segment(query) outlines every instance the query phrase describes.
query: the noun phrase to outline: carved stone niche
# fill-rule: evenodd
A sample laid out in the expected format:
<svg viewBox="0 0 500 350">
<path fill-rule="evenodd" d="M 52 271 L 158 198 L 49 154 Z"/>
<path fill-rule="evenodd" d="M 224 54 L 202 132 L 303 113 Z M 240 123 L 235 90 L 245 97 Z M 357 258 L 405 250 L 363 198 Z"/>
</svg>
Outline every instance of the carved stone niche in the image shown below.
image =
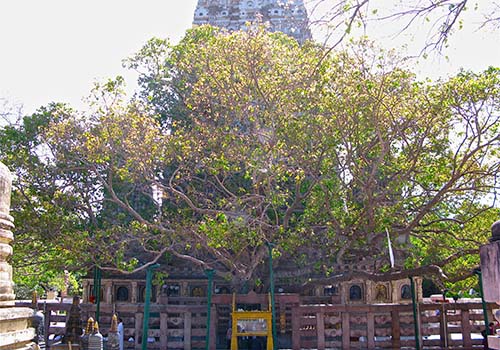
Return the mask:
<svg viewBox="0 0 500 350">
<path fill-rule="evenodd" d="M 359 281 L 353 281 L 350 283 L 346 284 L 345 289 L 345 295 L 347 303 L 352 304 L 356 304 L 365 303 L 366 301 L 366 287 L 364 283 Z"/>
<path fill-rule="evenodd" d="M 412 303 L 411 288 L 411 284 L 409 279 L 393 281 L 393 293 L 392 298 L 394 303 L 404 304 L 408 304 Z M 417 293 L 419 294 L 418 290 L 420 286 L 416 278 L 416 285 Z M 419 296 L 417 295 L 417 300 L 420 300 Z"/>
<path fill-rule="evenodd" d="M 388 282 L 380 282 L 378 283 L 374 283 L 372 287 L 372 292 L 373 302 L 378 303 L 387 303 L 391 302 L 390 287 L 390 283 Z"/>
</svg>

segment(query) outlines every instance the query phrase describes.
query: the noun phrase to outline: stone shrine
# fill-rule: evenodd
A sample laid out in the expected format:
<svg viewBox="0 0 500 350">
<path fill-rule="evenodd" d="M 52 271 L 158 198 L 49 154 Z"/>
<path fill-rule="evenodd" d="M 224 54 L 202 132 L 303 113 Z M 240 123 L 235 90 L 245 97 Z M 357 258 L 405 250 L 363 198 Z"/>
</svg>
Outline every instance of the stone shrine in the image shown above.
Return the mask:
<svg viewBox="0 0 500 350">
<path fill-rule="evenodd" d="M 261 22 L 268 26 L 268 29 L 273 32 L 277 31 L 282 32 L 295 38 L 300 43 L 312 38 L 306 9 L 303 0 L 290 0 L 286 1 L 272 0 L 199 0 L 195 11 L 193 23 L 195 25 L 209 24 L 218 27 L 225 28 L 231 31 L 240 30 L 245 30 L 248 23 Z"/>
<path fill-rule="evenodd" d="M 81 314 L 80 303 L 80 298 L 74 295 L 72 305 L 67 317 L 65 334 L 63 338 L 63 343 L 67 344 L 71 343 L 72 344 L 80 344 L 82 333 L 83 333 L 82 328 Z"/>
<path fill-rule="evenodd" d="M 30 320 L 34 315 L 34 310 L 27 308 L 15 307 L 15 295 L 13 289 L 12 272 L 12 268 L 8 261 L 13 251 L 10 244 L 13 240 L 12 228 L 14 227 L 13 218 L 9 215 L 12 178 L 11 174 L 5 165 L 0 162 L 0 350 L 29 349 L 33 348 L 33 340 L 35 336 L 35 329 L 30 327 Z"/>
</svg>

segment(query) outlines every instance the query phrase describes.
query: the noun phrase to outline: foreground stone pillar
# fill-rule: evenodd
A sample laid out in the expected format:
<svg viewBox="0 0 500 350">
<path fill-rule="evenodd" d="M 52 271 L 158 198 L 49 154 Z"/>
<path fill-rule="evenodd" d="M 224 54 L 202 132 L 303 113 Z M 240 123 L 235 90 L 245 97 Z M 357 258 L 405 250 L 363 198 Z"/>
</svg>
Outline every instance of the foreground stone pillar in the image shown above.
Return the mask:
<svg viewBox="0 0 500 350">
<path fill-rule="evenodd" d="M 500 221 L 498 221 L 493 224 L 491 229 L 492 233 L 492 237 L 490 239 L 490 244 L 487 244 L 480 247 L 481 270 L 483 282 L 484 296 L 485 301 L 490 302 L 497 302 L 500 304 L 500 233 Z"/>
<path fill-rule="evenodd" d="M 500 221 L 496 221 L 491 228 L 492 236 L 490 239 L 490 244 L 487 244 L 480 247 L 481 271 L 481 275 L 483 286 L 483 290 L 484 300 L 487 302 L 495 302 L 500 306 L 500 226 Z M 500 349 L 500 335 L 498 334 L 488 335 L 488 349 Z M 494 316 L 500 315 L 500 310 L 494 310 Z M 490 322 L 495 321 L 490 318 Z"/>
<path fill-rule="evenodd" d="M 5 165 L 0 162 L 0 350 L 32 349 L 33 345 L 32 341 L 35 335 L 35 329 L 30 327 L 30 321 L 34 314 L 33 309 L 15 307 L 15 297 L 13 289 L 12 272 L 12 268 L 8 261 L 12 253 L 11 243 L 13 239 L 12 228 L 14 227 L 13 222 L 13 218 L 9 215 L 12 177 Z"/>
<path fill-rule="evenodd" d="M 12 273 L 12 269 L 8 261 L 9 258 L 12 254 L 12 248 L 10 245 L 13 239 L 13 235 L 11 229 L 14 227 L 13 222 L 13 218 L 9 215 L 10 207 L 11 185 L 11 178 L 10 173 L 6 167 L 0 162 L 0 306 L 13 306 L 15 297 L 13 290 Z"/>
</svg>

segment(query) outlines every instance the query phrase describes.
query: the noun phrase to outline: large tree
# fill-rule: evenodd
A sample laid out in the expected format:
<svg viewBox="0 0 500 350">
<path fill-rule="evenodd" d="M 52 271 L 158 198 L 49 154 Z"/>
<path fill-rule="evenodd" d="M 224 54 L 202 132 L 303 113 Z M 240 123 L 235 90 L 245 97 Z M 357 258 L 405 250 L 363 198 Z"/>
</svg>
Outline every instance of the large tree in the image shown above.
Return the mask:
<svg viewBox="0 0 500 350">
<path fill-rule="evenodd" d="M 432 275 L 476 253 L 478 245 L 486 240 L 488 228 L 477 223 L 491 217 L 492 199 L 497 190 L 499 132 L 499 71 L 495 68 L 479 74 L 464 72 L 449 81 L 432 84 L 419 82 L 398 58 L 363 41 L 342 52 L 329 52 L 311 42 L 300 46 L 294 40 L 278 33 L 269 34 L 260 28 L 228 34 L 207 26 L 191 30 L 176 47 L 156 38 L 128 63 L 142 71 L 143 94 L 128 102 L 121 90 L 121 79 L 97 86 L 91 98 L 92 111 L 82 114 L 53 110 L 54 119 L 44 136 L 51 153 L 51 162 L 65 175 L 66 193 L 82 193 L 78 198 L 87 201 L 87 216 L 95 222 L 87 248 L 101 267 L 116 269 L 143 268 L 163 257 L 172 256 L 211 269 L 237 286 L 264 277 L 268 243 L 275 243 L 274 254 L 282 268 L 301 267 L 308 275 L 338 280 L 367 275 L 375 279 L 395 279 L 414 274 Z M 390 233 L 398 262 L 392 270 L 388 265 L 386 231 Z M 345 272 L 340 267 L 347 263 L 371 266 L 371 271 Z M 444 242 L 449 242 L 439 255 L 431 250 Z"/>
</svg>

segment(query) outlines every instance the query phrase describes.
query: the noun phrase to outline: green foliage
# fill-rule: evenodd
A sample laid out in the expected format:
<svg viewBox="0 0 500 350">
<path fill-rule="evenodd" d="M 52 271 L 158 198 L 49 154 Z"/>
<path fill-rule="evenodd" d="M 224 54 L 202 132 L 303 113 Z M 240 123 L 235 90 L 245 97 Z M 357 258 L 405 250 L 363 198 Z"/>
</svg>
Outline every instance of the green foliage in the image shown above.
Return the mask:
<svg viewBox="0 0 500 350">
<path fill-rule="evenodd" d="M 50 287 L 62 272 L 67 269 L 77 274 L 85 266 L 77 266 L 83 261 L 80 249 L 83 245 L 80 236 L 75 236 L 75 230 L 82 227 L 81 218 L 75 209 L 78 205 L 78 192 L 65 191 L 64 179 L 51 163 L 51 153 L 44 139 L 44 133 L 50 123 L 56 118 L 51 111 L 55 110 L 68 111 L 64 105 L 51 104 L 31 116 L 24 117 L 19 123 L 5 126 L 0 131 L 0 160 L 15 172 L 11 205 L 16 227 L 13 247 L 15 252 L 12 258 L 14 280 L 17 286 L 18 296 L 30 298 L 31 291 L 36 290 L 40 293 Z"/>
</svg>

